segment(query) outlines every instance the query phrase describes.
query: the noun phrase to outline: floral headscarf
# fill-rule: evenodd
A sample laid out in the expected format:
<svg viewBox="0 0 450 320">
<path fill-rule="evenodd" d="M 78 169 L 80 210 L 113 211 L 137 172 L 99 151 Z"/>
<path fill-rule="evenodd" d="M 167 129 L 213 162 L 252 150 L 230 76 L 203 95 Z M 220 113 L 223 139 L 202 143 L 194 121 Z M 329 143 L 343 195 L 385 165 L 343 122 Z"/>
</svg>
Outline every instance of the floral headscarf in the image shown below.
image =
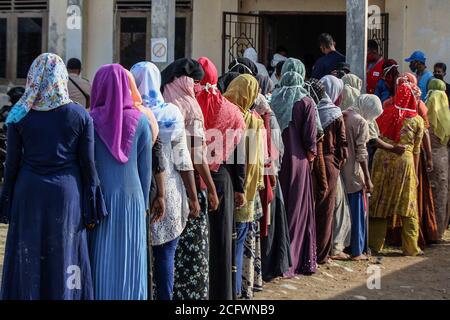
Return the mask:
<svg viewBox="0 0 450 320">
<path fill-rule="evenodd" d="M 50 53 L 44 53 L 35 59 L 28 72 L 27 81 L 25 92 L 22 97 L 11 110 L 7 117 L 6 124 L 16 123 L 26 116 L 31 109 L 38 111 L 49 111 L 72 102 L 69 96 L 67 85 L 69 77 L 66 67 L 62 59 L 57 55 Z"/>
</svg>

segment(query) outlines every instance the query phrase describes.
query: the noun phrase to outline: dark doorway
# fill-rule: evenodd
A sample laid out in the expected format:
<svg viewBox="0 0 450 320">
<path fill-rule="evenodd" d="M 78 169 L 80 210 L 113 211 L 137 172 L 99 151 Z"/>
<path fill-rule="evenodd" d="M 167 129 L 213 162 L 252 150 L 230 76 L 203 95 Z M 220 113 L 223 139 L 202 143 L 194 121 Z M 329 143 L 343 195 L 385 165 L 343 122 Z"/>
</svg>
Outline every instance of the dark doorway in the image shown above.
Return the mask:
<svg viewBox="0 0 450 320">
<path fill-rule="evenodd" d="M 345 55 L 346 49 L 346 13 L 322 14 L 305 14 L 290 13 L 286 14 L 262 14 L 264 18 L 264 29 L 263 33 L 265 38 L 263 42 L 262 55 L 264 60 L 264 64 L 269 65 L 278 46 L 284 46 L 288 51 L 289 57 L 294 57 L 303 61 L 307 69 L 307 76 L 309 76 L 315 61 L 322 56 L 317 42 L 318 36 L 322 33 L 330 33 L 333 37 L 336 43 L 337 50 Z"/>
</svg>

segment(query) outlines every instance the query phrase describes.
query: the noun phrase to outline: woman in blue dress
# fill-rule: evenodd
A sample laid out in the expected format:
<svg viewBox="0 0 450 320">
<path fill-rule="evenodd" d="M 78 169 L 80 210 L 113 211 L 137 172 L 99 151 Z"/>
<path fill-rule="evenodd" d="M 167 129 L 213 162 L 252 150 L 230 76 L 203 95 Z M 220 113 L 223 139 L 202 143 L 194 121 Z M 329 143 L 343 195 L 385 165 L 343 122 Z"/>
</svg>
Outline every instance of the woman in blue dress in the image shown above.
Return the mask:
<svg viewBox="0 0 450 320">
<path fill-rule="evenodd" d="M 128 76 L 124 68 L 117 64 L 103 66 L 96 74 L 93 83 L 91 101 L 91 115 L 94 119 L 95 131 L 95 158 L 109 216 L 92 232 L 90 242 L 95 298 L 97 300 L 148 300 L 147 276 L 147 247 L 146 212 L 149 208 L 148 201 L 151 180 L 152 158 L 152 136 L 149 122 L 145 116 L 134 108 L 130 88 Z"/>
<path fill-rule="evenodd" d="M 56 55 L 45 53 L 36 59 L 29 70 L 25 94 L 12 110 L 7 118 L 8 130 L 8 145 L 4 186 L 0 200 L 0 221 L 9 225 L 6 247 L 0 298 L 8 300 L 70 300 L 93 299 L 93 290 L 88 248 L 86 226 L 93 227 L 106 215 L 106 211 L 94 162 L 94 130 L 92 120 L 84 107 L 73 103 L 69 98 L 67 86 L 68 78 L 67 70 L 61 58 Z"/>
</svg>

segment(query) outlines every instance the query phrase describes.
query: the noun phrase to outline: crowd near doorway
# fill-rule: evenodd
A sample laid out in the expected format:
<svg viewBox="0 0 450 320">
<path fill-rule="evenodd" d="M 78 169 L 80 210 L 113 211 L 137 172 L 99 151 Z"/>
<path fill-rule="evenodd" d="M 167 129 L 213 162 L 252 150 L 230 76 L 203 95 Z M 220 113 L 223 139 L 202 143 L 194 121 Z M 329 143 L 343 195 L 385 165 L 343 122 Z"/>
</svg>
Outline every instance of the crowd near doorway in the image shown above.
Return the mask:
<svg viewBox="0 0 450 320">
<path fill-rule="evenodd" d="M 282 47 L 287 50 L 287 56 L 301 59 L 305 64 L 309 78 L 315 61 L 322 56 L 319 47 L 318 38 L 321 33 L 330 33 L 336 43 L 336 49 L 343 54 L 346 55 L 346 12 L 261 12 L 257 14 L 249 14 L 224 12 L 223 17 L 223 66 L 224 72 L 229 64 L 234 58 L 242 56 L 246 48 L 252 47 L 257 50 L 260 62 L 271 70 L 271 61 L 278 48 Z M 368 37 L 377 41 L 384 56 L 388 56 L 388 15 L 383 13 L 376 29 L 369 29 Z"/>
<path fill-rule="evenodd" d="M 284 47 L 287 51 L 288 56 L 294 57 L 302 60 L 306 67 L 308 78 L 316 60 L 322 56 L 318 43 L 318 38 L 321 33 L 330 33 L 335 41 L 337 50 L 345 55 L 346 47 L 346 13 L 324 14 L 308 14 L 288 13 L 286 14 L 262 14 L 264 23 L 263 29 L 265 29 L 263 42 L 265 43 L 261 58 L 262 58 L 265 64 L 269 64 L 278 47 Z"/>
</svg>

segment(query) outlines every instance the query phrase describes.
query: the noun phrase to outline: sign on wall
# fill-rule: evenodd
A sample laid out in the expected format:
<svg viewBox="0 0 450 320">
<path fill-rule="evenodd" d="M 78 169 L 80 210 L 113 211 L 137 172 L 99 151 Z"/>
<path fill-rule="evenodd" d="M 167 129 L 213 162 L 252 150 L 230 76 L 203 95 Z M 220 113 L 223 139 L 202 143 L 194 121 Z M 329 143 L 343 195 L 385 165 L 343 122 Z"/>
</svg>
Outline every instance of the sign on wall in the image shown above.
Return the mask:
<svg viewBox="0 0 450 320">
<path fill-rule="evenodd" d="M 151 60 L 152 62 L 161 63 L 166 63 L 168 59 L 168 48 L 167 50 L 168 43 L 167 38 L 152 38 L 151 41 Z"/>
</svg>

